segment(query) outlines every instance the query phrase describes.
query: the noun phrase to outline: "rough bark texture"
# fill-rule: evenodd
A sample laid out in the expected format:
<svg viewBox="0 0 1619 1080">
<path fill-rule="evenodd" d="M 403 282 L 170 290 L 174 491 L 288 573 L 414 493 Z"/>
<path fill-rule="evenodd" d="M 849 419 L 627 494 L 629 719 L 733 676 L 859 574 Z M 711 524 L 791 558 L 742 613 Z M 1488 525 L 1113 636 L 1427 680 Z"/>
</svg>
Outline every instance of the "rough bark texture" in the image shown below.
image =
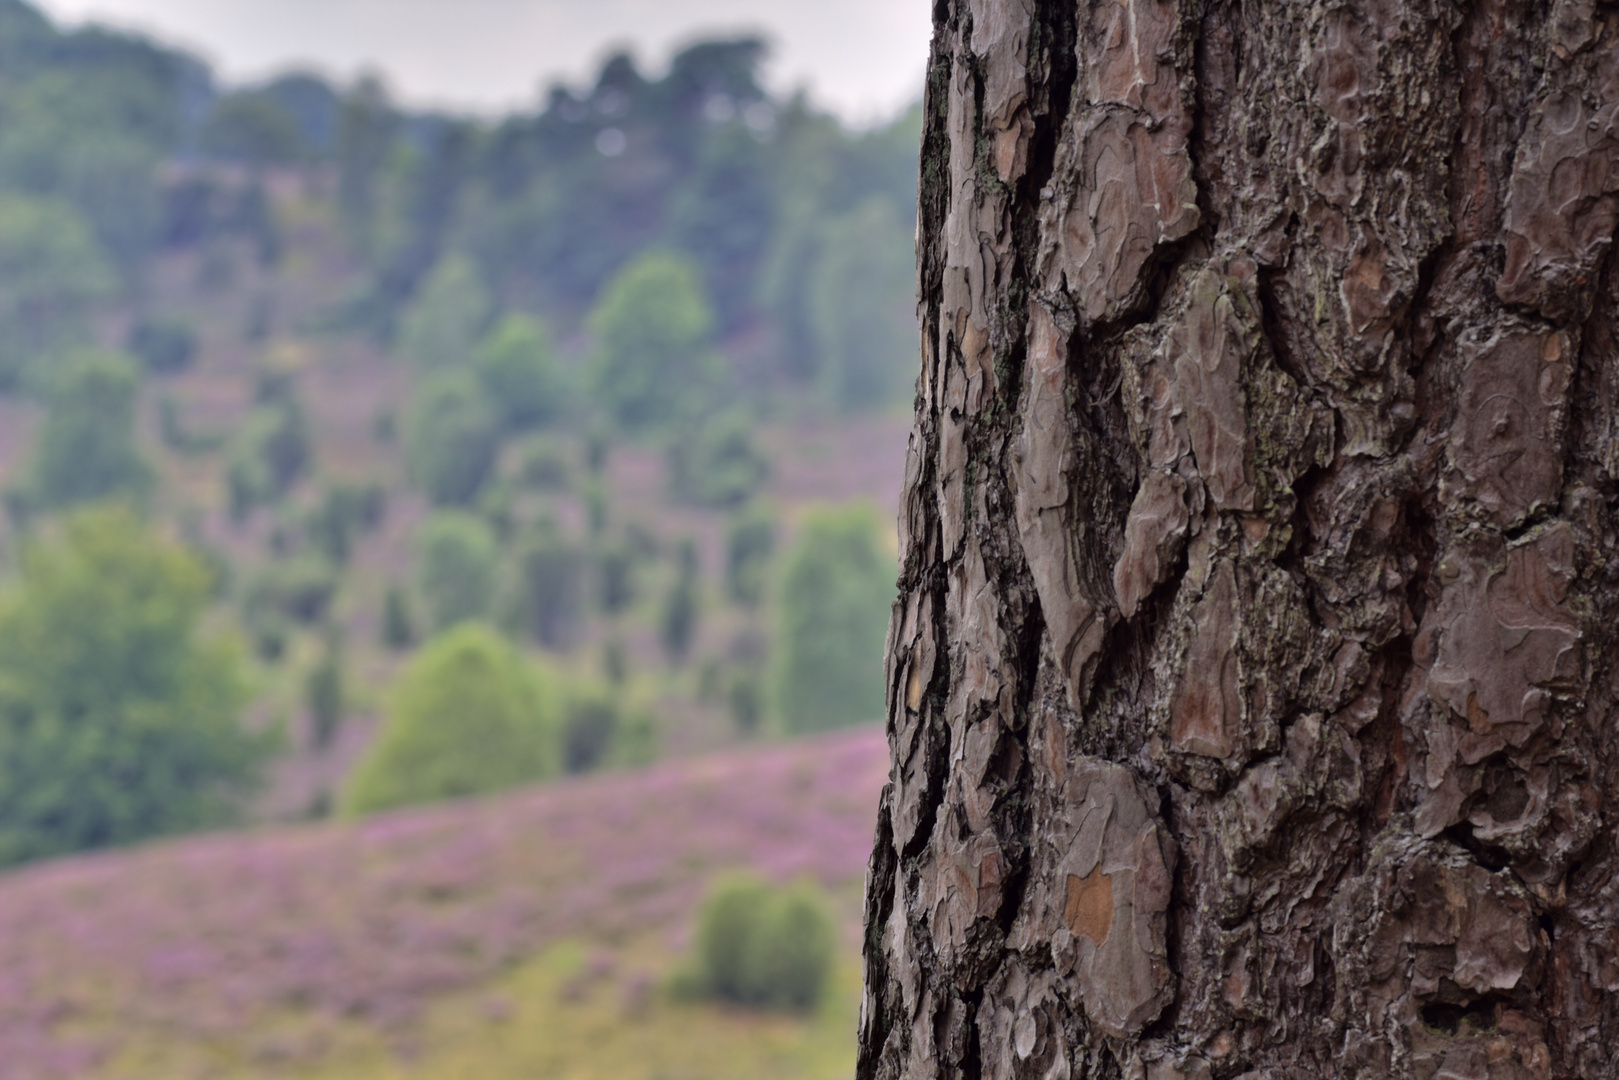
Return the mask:
<svg viewBox="0 0 1619 1080">
<path fill-rule="evenodd" d="M 1619 306 L 1613 241 L 1619 209 L 1619 6 L 1587 0 L 1077 0 L 937 0 L 923 152 L 919 247 L 923 359 L 900 525 L 903 568 L 887 659 L 892 760 L 869 877 L 859 1076 L 1166 1080 L 1337 1077 L 1499 1080 L 1619 1077 L 1619 667 Z"/>
</svg>

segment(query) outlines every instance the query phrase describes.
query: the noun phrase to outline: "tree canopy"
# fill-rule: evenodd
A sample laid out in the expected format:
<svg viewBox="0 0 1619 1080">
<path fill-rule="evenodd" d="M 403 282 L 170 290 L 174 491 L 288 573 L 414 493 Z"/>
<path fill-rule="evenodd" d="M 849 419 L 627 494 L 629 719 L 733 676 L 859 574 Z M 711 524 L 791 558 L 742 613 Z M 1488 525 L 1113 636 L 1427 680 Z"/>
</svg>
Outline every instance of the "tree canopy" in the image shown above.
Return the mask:
<svg viewBox="0 0 1619 1080">
<path fill-rule="evenodd" d="M 21 581 L 0 599 L 0 864 L 224 823 L 250 788 L 271 742 L 244 730 L 239 719 L 244 693 L 238 656 L 224 641 L 201 636 L 199 625 L 210 591 L 209 573 L 190 553 L 154 533 L 128 508 L 102 505 L 78 511 L 26 548 Z"/>
</svg>

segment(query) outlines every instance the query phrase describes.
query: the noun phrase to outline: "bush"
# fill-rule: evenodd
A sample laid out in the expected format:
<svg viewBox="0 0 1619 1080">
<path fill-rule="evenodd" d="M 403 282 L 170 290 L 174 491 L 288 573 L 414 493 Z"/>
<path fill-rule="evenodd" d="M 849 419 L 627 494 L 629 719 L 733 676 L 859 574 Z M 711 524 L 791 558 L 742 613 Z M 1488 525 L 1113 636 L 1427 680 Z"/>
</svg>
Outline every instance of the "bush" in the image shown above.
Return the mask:
<svg viewBox="0 0 1619 1080">
<path fill-rule="evenodd" d="M 361 484 L 341 482 L 327 486 L 318 504 L 305 519 L 305 536 L 326 558 L 337 564 L 347 563 L 356 539 L 380 526 L 386 513 L 387 493 L 384 486 L 376 482 Z"/>
<path fill-rule="evenodd" d="M 399 347 L 402 354 L 424 369 L 465 366 L 470 359 L 474 346 L 485 327 L 489 312 L 489 300 L 476 268 L 464 258 L 452 254 L 439 261 L 425 282 L 419 294 L 402 319 L 399 332 Z"/>
<path fill-rule="evenodd" d="M 90 351 L 74 355 L 59 374 L 49 397 L 49 409 L 33 463 L 32 496 L 41 506 L 56 507 L 98 500 L 118 495 L 139 497 L 152 483 L 151 469 L 141 457 L 135 443 L 135 409 L 140 380 L 134 364 L 120 354 Z"/>
<path fill-rule="evenodd" d="M 155 534 L 128 509 L 95 507 L 72 514 L 57 533 L 26 548 L 19 584 L 0 600 L 0 864 L 220 824 L 232 819 L 273 747 L 269 738 L 251 735 L 238 723 L 245 696 L 239 656 L 202 628 L 210 590 L 209 573 L 189 552 Z"/>
<path fill-rule="evenodd" d="M 406 464 L 413 481 L 435 504 L 461 506 L 473 504 L 494 467 L 500 444 L 500 427 L 478 384 L 470 375 L 450 373 L 430 377 L 419 387 L 405 420 Z"/>
<path fill-rule="evenodd" d="M 673 493 L 683 501 L 702 506 L 734 508 L 746 503 L 767 480 L 770 472 L 769 462 L 754 444 L 750 424 L 743 414 L 733 411 L 682 434 L 671 442 L 668 451 L 669 480 Z"/>
<path fill-rule="evenodd" d="M 696 636 L 699 613 L 696 548 L 692 541 L 688 540 L 682 544 L 678 574 L 665 599 L 660 618 L 660 634 L 665 653 L 674 663 L 682 662 L 688 657 Z"/>
<path fill-rule="evenodd" d="M 776 544 L 776 525 L 772 516 L 763 507 L 756 506 L 733 517 L 728 524 L 726 542 L 726 590 L 733 601 L 748 608 L 756 608 L 763 597 L 768 565 Z"/>
<path fill-rule="evenodd" d="M 710 895 L 700 912 L 697 939 L 698 982 L 703 990 L 718 999 L 742 1005 L 803 1012 L 812 1010 L 819 1004 L 832 968 L 835 952 L 835 926 L 826 901 L 819 890 L 806 882 L 779 889 L 755 877 L 739 875 L 723 880 Z"/>
<path fill-rule="evenodd" d="M 560 418 L 567 403 L 567 382 L 543 326 L 527 315 L 511 315 L 502 320 L 480 343 L 473 357 L 475 369 L 507 429 L 518 430 L 544 424 Z"/>
<path fill-rule="evenodd" d="M 346 701 L 343 673 L 341 646 L 335 641 L 329 641 L 321 659 L 308 675 L 305 685 L 306 704 L 310 712 L 312 741 L 315 749 L 326 749 L 334 741 L 344 716 Z"/>
<path fill-rule="evenodd" d="M 187 368 L 194 358 L 197 346 L 195 330 L 184 320 L 170 317 L 152 317 L 137 322 L 132 329 L 126 343 L 129 351 L 140 360 L 147 370 L 158 373 L 176 372 Z"/>
<path fill-rule="evenodd" d="M 261 387 L 261 404 L 255 408 L 237 436 L 232 440 L 227 459 L 226 475 L 230 511 L 233 518 L 240 520 L 258 506 L 276 503 L 309 470 L 313 455 L 312 439 L 304 412 L 289 390 L 271 382 L 268 389 Z"/>
<path fill-rule="evenodd" d="M 565 770 L 570 774 L 586 772 L 599 767 L 607 762 L 619 733 L 620 723 L 620 707 L 609 693 L 595 687 L 575 687 L 570 693 L 566 704 L 563 734 L 563 762 Z"/>
<path fill-rule="evenodd" d="M 249 623 L 253 624 L 267 616 L 276 616 L 299 623 L 310 624 L 318 623 L 325 617 L 339 584 L 337 574 L 329 564 L 317 558 L 304 557 L 271 564 L 257 573 L 247 587 L 244 606 Z"/>
<path fill-rule="evenodd" d="M 540 676 L 505 639 L 486 626 L 467 622 L 434 639 L 413 659 L 389 694 L 384 724 L 366 756 L 359 762 L 342 794 L 341 809 L 349 815 L 363 814 L 404 805 L 492 792 L 552 776 L 558 767 L 556 718 Z"/>
<path fill-rule="evenodd" d="M 568 486 L 570 474 L 570 464 L 567 449 L 553 438 L 536 435 L 523 447 L 518 466 L 518 478 L 522 484 L 537 490 L 565 490 Z"/>
<path fill-rule="evenodd" d="M 435 630 L 442 630 L 462 621 L 483 617 L 488 611 L 493 593 L 499 552 L 494 534 L 482 519 L 464 512 L 437 511 L 425 521 L 417 537 L 418 588 L 427 607 L 430 621 Z"/>
<path fill-rule="evenodd" d="M 654 252 L 636 258 L 605 286 L 601 299 L 589 318 L 596 349 L 590 367 L 591 389 L 598 405 L 627 432 L 645 432 L 697 417 L 707 402 L 720 371 L 711 343 L 713 319 L 697 268 L 683 256 Z"/>
<path fill-rule="evenodd" d="M 587 559 L 585 553 L 552 529 L 539 529 L 520 544 L 517 560 L 521 588 L 518 603 L 519 621 L 537 641 L 549 648 L 559 650 L 572 644 L 582 615 L 583 599 L 582 581 Z"/>
<path fill-rule="evenodd" d="M 809 515 L 785 565 L 781 587 L 773 678 L 776 703 L 791 733 L 815 731 L 881 719 L 884 705 L 883 650 L 895 588 L 896 567 L 893 558 L 882 550 L 877 514 L 868 506 L 856 505 L 838 509 L 826 509 Z"/>
<path fill-rule="evenodd" d="M 390 584 L 385 596 L 381 635 L 383 644 L 388 648 L 395 651 L 403 650 L 414 644 L 416 639 L 415 622 L 405 590 L 398 583 Z"/>
</svg>

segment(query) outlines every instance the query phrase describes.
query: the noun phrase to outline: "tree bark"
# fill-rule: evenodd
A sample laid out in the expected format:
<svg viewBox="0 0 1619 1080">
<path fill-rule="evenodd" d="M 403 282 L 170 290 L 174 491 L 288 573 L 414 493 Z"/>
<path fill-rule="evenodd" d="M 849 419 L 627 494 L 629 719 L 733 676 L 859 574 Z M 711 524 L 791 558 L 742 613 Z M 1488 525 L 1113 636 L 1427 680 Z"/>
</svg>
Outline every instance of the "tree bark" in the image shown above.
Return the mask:
<svg viewBox="0 0 1619 1080">
<path fill-rule="evenodd" d="M 922 367 L 899 526 L 903 567 L 886 662 L 892 768 L 869 872 L 859 1077 L 1221 1078 L 1388 1077 L 1452 1080 L 1619 1076 L 1619 742 L 1614 632 L 1619 623 L 1619 283 L 1612 243 L 1619 211 L 1619 6 L 1587 0 L 1083 0 L 937 0 L 922 155 L 919 243 Z"/>
</svg>

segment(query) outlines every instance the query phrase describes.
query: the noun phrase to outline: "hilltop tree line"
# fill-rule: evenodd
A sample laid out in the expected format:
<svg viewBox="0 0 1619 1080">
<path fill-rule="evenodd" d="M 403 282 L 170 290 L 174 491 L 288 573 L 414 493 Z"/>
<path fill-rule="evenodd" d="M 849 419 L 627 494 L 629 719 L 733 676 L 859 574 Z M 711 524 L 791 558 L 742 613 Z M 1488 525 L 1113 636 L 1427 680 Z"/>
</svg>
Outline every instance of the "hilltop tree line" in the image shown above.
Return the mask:
<svg viewBox="0 0 1619 1080">
<path fill-rule="evenodd" d="M 405 109 L 370 77 L 345 87 L 309 73 L 223 88 L 199 60 L 155 43 L 97 28 L 62 31 L 21 0 L 0 0 L 0 392 L 44 413 L 28 452 L 7 477 L 0 557 L 0 830 L 0 864 L 225 822 L 238 817 L 274 754 L 331 752 L 360 697 L 386 718 L 357 768 L 310 810 L 361 813 L 651 758 L 658 739 L 649 693 L 637 688 L 625 634 L 652 625 L 672 684 L 730 715 L 737 735 L 811 731 L 876 718 L 881 710 L 880 654 L 895 572 L 877 515 L 867 506 L 821 508 L 786 526 L 764 493 L 773 469 L 758 424 L 806 408 L 831 416 L 896 407 L 909 392 L 915 333 L 911 272 L 917 114 L 868 132 L 850 132 L 800 98 L 773 97 L 757 81 L 763 46 L 753 39 L 706 42 L 680 52 L 657 79 L 617 55 L 587 88 L 553 87 L 540 109 L 491 122 Z M 400 493 L 381 480 L 337 473 L 318 443 L 304 362 L 290 341 L 368 341 L 398 365 L 408 389 L 400 409 L 377 414 L 368 433 L 427 507 L 410 545 L 410 568 L 371 598 L 357 551 L 397 513 Z M 245 414 L 226 429 L 197 425 L 175 389 L 219 338 L 195 323 L 196 310 L 310 271 L 296 228 L 313 221 L 342 257 L 320 310 L 287 318 L 268 289 L 249 298 L 236 346 L 254 357 Z M 659 453 L 670 503 L 721 517 L 721 550 L 703 554 L 692 536 L 668 537 L 623 513 L 607 463 L 622 445 Z M 367 649 L 400 659 L 386 692 L 359 685 L 352 655 Z M 152 286 L 156 267 L 192 272 L 190 317 Z M 177 489 L 176 472 L 209 478 L 217 522 Z M 377 640 L 357 643 L 346 627 L 355 604 L 376 604 Z M 719 654 L 696 646 L 710 620 L 736 628 Z M 599 657 L 576 663 L 586 623 L 606 630 Z M 561 501 L 583 507 L 583 523 L 556 512 Z"/>
</svg>

